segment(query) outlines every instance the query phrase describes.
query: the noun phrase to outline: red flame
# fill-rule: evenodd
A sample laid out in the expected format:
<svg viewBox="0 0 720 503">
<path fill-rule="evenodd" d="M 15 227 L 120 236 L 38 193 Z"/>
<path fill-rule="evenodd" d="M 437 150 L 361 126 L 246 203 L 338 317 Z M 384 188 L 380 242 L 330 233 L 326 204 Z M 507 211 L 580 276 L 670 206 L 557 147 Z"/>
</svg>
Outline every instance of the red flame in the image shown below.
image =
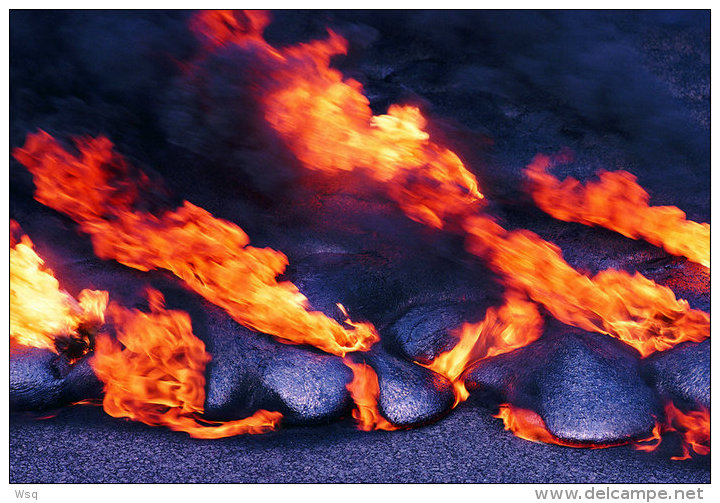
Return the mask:
<svg viewBox="0 0 720 503">
<path fill-rule="evenodd" d="M 262 33 L 264 29 L 270 22 L 270 15 L 265 11 L 255 10 L 241 11 L 219 10 L 198 12 L 191 20 L 190 29 L 205 40 L 206 44 L 211 48 L 233 44 L 243 44 L 252 41 L 263 43 Z"/>
<path fill-rule="evenodd" d="M 305 168 L 334 174 L 359 169 L 384 186 L 389 195 L 411 219 L 436 228 L 445 228 L 456 218 L 464 224 L 468 250 L 483 259 L 506 280 L 507 304 L 497 312 L 490 310 L 482 324 L 468 325 L 457 347 L 430 364 L 455 382 L 458 397 L 463 396 L 458 376 L 471 361 L 517 348 L 534 340 L 541 329 L 537 309 L 523 295 L 544 306 L 554 317 L 568 324 L 610 335 L 635 347 L 644 356 L 686 340 L 701 341 L 709 336 L 709 315 L 676 298 L 672 291 L 638 275 L 608 269 L 590 279 L 564 262 L 559 248 L 527 230 L 507 231 L 488 217 L 475 215 L 484 201 L 476 180 L 456 154 L 432 141 L 423 116 L 417 107 L 392 105 L 386 115 L 373 115 L 360 83 L 329 67 L 331 56 L 345 53 L 348 42 L 330 30 L 328 39 L 281 49 L 272 48 L 261 36 L 270 16 L 262 12 L 211 11 L 199 14 L 192 22 L 192 29 L 206 38 L 206 50 L 232 44 L 254 51 L 267 66 L 266 80 L 256 87 L 267 119 Z M 45 132 L 29 136 L 26 145 L 13 153 L 33 173 L 37 187 L 36 199 L 76 219 L 83 231 L 91 234 L 97 255 L 143 270 L 165 268 L 184 280 L 189 287 L 228 311 L 238 322 L 291 343 L 308 343 L 335 354 L 367 349 L 379 338 L 372 325 L 346 322 L 353 330 L 309 309 L 307 299 L 289 282 L 276 282 L 288 261 L 279 251 L 249 247 L 249 237 L 238 227 L 187 202 L 180 209 L 159 215 L 133 210 L 146 177 L 133 184 L 127 174 L 129 167 L 105 138 L 77 141 L 78 157 L 67 152 Z M 157 307 L 149 314 L 112 307 L 113 316 L 129 324 L 150 325 L 160 347 L 180 340 L 177 355 L 187 372 L 156 358 L 154 344 L 122 350 L 104 337 L 99 343 L 98 366 L 107 356 L 106 377 L 129 381 L 106 396 L 114 413 L 191 432 L 200 427 L 195 415 L 201 412 L 200 383 L 207 355 L 199 348 L 184 316 Z M 641 216 L 628 225 L 597 210 L 584 199 L 591 189 L 569 189 L 577 219 L 603 225 L 661 244 L 668 250 L 707 264 L 703 230 L 671 210 L 673 225 L 702 236 L 687 246 L 660 228 L 656 211 L 648 209 L 646 193 L 626 176 L 614 174 L 602 176 L 600 185 L 606 194 L 625 195 L 641 209 Z M 393 427 L 376 411 L 379 386 L 372 368 L 347 362 L 355 375 L 348 387 L 358 407 L 354 414 L 362 429 Z M 537 414 L 505 404 L 500 411 L 506 426 L 535 440 L 561 442 L 548 433 Z M 689 447 L 699 453 L 705 444 L 699 427 L 704 418 L 666 412 L 675 431 L 696 432 L 685 436 Z M 541 188 L 555 186 L 540 162 L 529 175 Z M 119 325 L 130 346 L 139 331 Z M 153 388 L 148 375 L 159 376 L 163 390 Z M 261 419 L 264 428 L 279 417 Z"/>
<path fill-rule="evenodd" d="M 378 410 L 377 403 L 379 395 L 379 385 L 377 375 L 373 369 L 365 363 L 359 364 L 354 363 L 346 358 L 342 361 L 353 371 L 353 380 L 346 386 L 356 406 L 352 413 L 358 424 L 358 428 L 364 431 L 379 430 L 387 430 L 389 431 L 399 429 L 382 417 Z"/>
<path fill-rule="evenodd" d="M 662 247 L 671 254 L 683 256 L 708 268 L 710 263 L 710 225 L 706 223 L 701 224 L 687 220 L 684 212 L 673 206 L 649 206 L 649 194 L 637 184 L 635 176 L 625 171 L 610 172 L 602 171 L 598 173 L 599 182 L 589 182 L 584 186 L 577 180 L 570 177 L 562 182 L 547 172 L 552 165 L 550 157 L 538 154 L 525 171 L 530 180 L 531 193 L 537 205 L 544 211 L 558 219 L 605 227 L 634 239 L 644 239 L 650 243 Z"/>
<path fill-rule="evenodd" d="M 210 360 L 203 343 L 193 335 L 189 316 L 185 312 L 165 310 L 162 293 L 150 289 L 149 294 L 151 313 L 146 313 L 121 307 L 113 303 L 107 310 L 116 328 L 118 340 L 122 347 L 106 335 L 98 338 L 96 352 L 92 364 L 97 375 L 105 384 L 104 410 L 113 417 L 125 417 L 154 426 L 166 426 L 177 431 L 184 431 L 197 438 L 218 438 L 247 433 L 263 433 L 275 428 L 282 416 L 280 413 L 260 410 L 248 418 L 220 423 L 205 421 L 198 417 L 203 411 L 205 395 L 205 366 Z"/>
<path fill-rule="evenodd" d="M 17 222 L 11 220 L 10 279 L 10 329 L 11 347 L 24 346 L 44 348 L 56 351 L 55 344 L 56 337 L 62 335 L 79 336 L 77 331 L 80 326 L 98 326 L 104 324 L 104 314 L 108 301 L 108 292 L 82 289 L 77 300 L 61 288 L 58 281 L 37 254 L 29 237 L 23 234 Z"/>
<path fill-rule="evenodd" d="M 160 216 L 131 209 L 138 201 L 138 189 L 127 177 L 129 167 L 123 158 L 112 150 L 112 143 L 104 137 L 76 141 L 79 156 L 66 152 L 58 142 L 44 131 L 28 136 L 25 147 L 14 150 L 14 156 L 34 174 L 37 200 L 68 215 L 80 224 L 81 230 L 91 235 L 96 254 L 102 258 L 113 258 L 124 264 L 144 271 L 157 268 L 167 269 L 180 278 L 193 290 L 224 309 L 238 322 L 253 329 L 276 336 L 283 342 L 313 345 L 325 351 L 340 355 L 353 351 L 367 350 L 379 337 L 371 324 L 345 321 L 353 329 L 348 329 L 319 312 L 310 312 L 307 298 L 290 282 L 277 282 L 276 277 L 283 273 L 288 263 L 285 255 L 269 248 L 261 249 L 249 246 L 249 238 L 238 225 L 214 217 L 208 212 L 186 201 L 179 210 L 166 212 Z M 140 174 L 141 185 L 148 180 Z"/>
</svg>

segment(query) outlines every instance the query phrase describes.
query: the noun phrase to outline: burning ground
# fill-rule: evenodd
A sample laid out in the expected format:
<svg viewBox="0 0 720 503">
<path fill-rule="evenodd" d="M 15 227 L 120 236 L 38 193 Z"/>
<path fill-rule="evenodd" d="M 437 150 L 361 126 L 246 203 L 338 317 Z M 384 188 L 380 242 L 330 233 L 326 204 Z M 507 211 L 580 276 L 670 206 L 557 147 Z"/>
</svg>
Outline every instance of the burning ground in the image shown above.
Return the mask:
<svg viewBox="0 0 720 503">
<path fill-rule="evenodd" d="M 522 461 L 501 472 L 496 458 L 518 460 L 538 453 L 549 466 L 578 466 L 573 474 L 551 469 L 531 479 L 551 481 L 705 481 L 709 476 L 709 214 L 708 20 L 704 13 L 438 13 L 264 12 L 156 13 L 14 12 L 11 32 L 11 214 L 15 236 L 11 242 L 11 399 L 14 411 L 57 416 L 40 423 L 13 417 L 11 480 L 19 482 L 117 480 L 100 472 L 71 474 L 49 468 L 30 474 L 32 443 L 45 440 L 60 451 L 85 438 L 84 424 L 113 432 L 107 443 L 117 445 L 148 435 L 219 453 L 233 444 L 248 449 L 227 462 L 245 465 L 259 449 L 270 454 L 262 466 L 280 466 L 271 476 L 230 469 L 224 475 L 202 463 L 197 481 L 338 481 L 323 470 L 292 471 L 287 449 L 338 459 L 316 435 L 331 436 L 341 453 L 350 450 L 379 461 L 393 456 L 396 442 L 437 447 L 406 462 L 424 467 L 397 478 L 372 464 L 344 473 L 346 481 L 433 481 L 457 444 L 472 442 L 484 462 L 470 475 L 454 463 L 446 481 L 518 481 L 527 472 Z M 101 403 L 105 413 L 207 439 L 264 432 L 262 436 L 210 441 L 108 419 L 87 403 Z M 125 481 L 189 480 L 180 466 L 161 475 L 128 473 Z M 82 448 L 102 466 L 113 467 L 92 442 Z M 76 428 L 72 440 L 53 438 L 53 430 Z M 617 472 L 620 461 L 641 468 Z"/>
</svg>

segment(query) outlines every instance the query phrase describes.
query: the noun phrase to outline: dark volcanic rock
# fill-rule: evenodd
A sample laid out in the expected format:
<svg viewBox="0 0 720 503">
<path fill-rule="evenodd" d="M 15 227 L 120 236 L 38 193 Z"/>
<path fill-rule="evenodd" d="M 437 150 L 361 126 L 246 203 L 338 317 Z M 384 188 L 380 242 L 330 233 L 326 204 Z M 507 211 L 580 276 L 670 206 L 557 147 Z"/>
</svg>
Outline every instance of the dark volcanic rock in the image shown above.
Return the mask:
<svg viewBox="0 0 720 503">
<path fill-rule="evenodd" d="M 366 359 L 378 376 L 380 394 L 378 404 L 379 411 L 381 415 L 396 426 L 413 426 L 431 422 L 438 419 L 450 410 L 454 402 L 454 394 L 453 387 L 447 379 L 429 370 L 414 363 L 392 356 L 378 348 L 374 348 L 368 355 L 355 355 L 354 360 Z"/>
<path fill-rule="evenodd" d="M 658 397 L 641 378 L 638 354 L 626 345 L 610 337 L 552 324 L 542 338 L 529 346 L 510 353 L 482 361 L 466 373 L 468 390 L 487 394 L 495 400 L 507 401 L 515 405 L 536 411 L 544 420 L 549 431 L 561 439 L 579 442 L 608 443 L 644 436 L 655 425 L 654 416 L 661 414 Z"/>
<path fill-rule="evenodd" d="M 655 387 L 660 394 L 665 395 L 672 399 L 679 399 L 685 401 L 690 406 L 697 404 L 710 408 L 710 338 L 700 343 L 683 343 L 669 350 L 653 354 L 643 361 L 643 374 L 651 385 Z"/>
<path fill-rule="evenodd" d="M 503 289 L 493 280 L 492 275 L 475 260 L 467 262 L 432 255 L 432 250 L 420 252 L 391 248 L 371 252 L 351 254 L 333 253 L 324 253 L 308 256 L 291 263 L 287 275 L 308 298 L 314 308 L 332 316 L 337 316 L 336 302 L 342 303 L 349 312 L 352 319 L 367 319 L 379 327 L 394 321 L 414 307 L 426 304 L 475 303 L 481 317 L 492 301 L 500 298 Z"/>
<path fill-rule="evenodd" d="M 352 372 L 339 357 L 322 353 L 308 348 L 283 344 L 238 325 L 228 317 L 214 308 L 209 308 L 210 350 L 213 358 L 206 371 L 207 389 L 205 414 L 208 418 L 228 420 L 244 417 L 261 408 L 281 412 L 285 424 L 306 424 L 328 422 L 349 412 L 352 403 L 346 385 L 352 380 Z"/>
<path fill-rule="evenodd" d="M 101 396 L 102 386 L 90 367 L 88 357 L 71 365 L 62 357 L 46 349 L 32 348 L 13 350 L 10 360 L 10 408 L 17 411 L 26 410 L 36 411 L 61 407 L 79 400 Z"/>
</svg>

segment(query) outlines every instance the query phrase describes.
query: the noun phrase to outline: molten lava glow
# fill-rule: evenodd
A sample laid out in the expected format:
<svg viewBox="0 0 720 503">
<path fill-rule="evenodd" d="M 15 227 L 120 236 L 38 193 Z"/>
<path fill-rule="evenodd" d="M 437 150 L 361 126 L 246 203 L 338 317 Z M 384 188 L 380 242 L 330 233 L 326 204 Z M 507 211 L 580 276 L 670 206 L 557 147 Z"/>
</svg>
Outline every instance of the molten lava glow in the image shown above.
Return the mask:
<svg viewBox="0 0 720 503">
<path fill-rule="evenodd" d="M 449 379 L 455 385 L 456 405 L 470 396 L 461 377 L 464 370 L 481 359 L 505 353 L 524 346 L 539 338 L 542 333 L 542 319 L 535 304 L 528 301 L 524 295 L 510 289 L 505 296 L 505 304 L 498 309 L 489 308 L 484 319 L 477 323 L 466 323 L 459 329 L 458 342 L 454 348 L 440 355 L 427 367 Z"/>
<path fill-rule="evenodd" d="M 76 334 L 79 326 L 101 325 L 104 321 L 104 313 L 108 300 L 108 293 L 103 291 L 81 290 L 78 301 L 61 288 L 52 271 L 44 266 L 44 261 L 36 254 L 31 239 L 22 233 L 18 224 L 11 219 L 10 277 L 10 329 L 11 347 L 24 346 L 44 348 L 55 351 L 55 336 Z"/>
<path fill-rule="evenodd" d="M 599 182 L 589 182 L 584 186 L 575 178 L 567 178 L 562 182 L 548 173 L 552 159 L 543 155 L 537 155 L 525 171 L 531 182 L 531 193 L 536 203 L 541 209 L 557 219 L 605 227 L 634 239 L 643 239 L 652 244 L 662 247 L 671 254 L 683 256 L 706 267 L 710 266 L 710 224 L 688 221 L 684 212 L 673 206 L 649 206 L 649 194 L 637 184 L 635 176 L 625 171 L 610 172 L 602 171 L 598 174 Z"/>
<path fill-rule="evenodd" d="M 468 234 L 467 244 L 469 251 L 487 259 L 491 267 L 503 275 L 508 286 L 527 293 L 532 300 L 541 304 L 558 320 L 583 329 L 611 335 L 636 348 L 643 356 L 670 348 L 683 341 L 701 341 L 709 337 L 709 315 L 702 311 L 691 309 L 685 300 L 678 300 L 670 289 L 657 284 L 639 274 L 631 275 L 623 271 L 605 270 L 590 278 L 579 273 L 564 261 L 559 248 L 527 230 L 507 231 L 486 216 L 476 216 L 466 219 L 465 229 Z"/>
<path fill-rule="evenodd" d="M 670 457 L 674 460 L 685 460 L 691 457 L 691 450 L 698 455 L 708 455 L 710 451 L 710 411 L 702 406 L 697 410 L 686 412 L 681 411 L 671 402 L 666 402 L 665 407 L 665 417 L 663 423 L 657 423 L 653 431 L 653 436 L 647 440 L 656 442 L 651 444 L 639 444 L 634 446 L 637 450 L 653 451 L 662 443 L 662 433 L 675 432 L 681 436 L 682 455 Z"/>
<path fill-rule="evenodd" d="M 167 269 L 180 278 L 193 290 L 224 309 L 238 322 L 258 331 L 273 335 L 287 343 L 310 344 L 330 353 L 341 355 L 351 351 L 366 350 L 379 338 L 373 325 L 346 320 L 347 328 L 319 312 L 310 312 L 307 298 L 290 282 L 277 282 L 276 277 L 284 272 L 288 262 L 284 254 L 268 248 L 262 249 L 249 246 L 249 238 L 240 227 L 230 222 L 213 217 L 210 213 L 186 201 L 178 210 L 165 212 L 161 216 L 132 209 L 138 202 L 139 189 L 127 175 L 130 168 L 121 156 L 113 152 L 111 143 L 107 138 L 77 139 L 78 157 L 65 151 L 59 143 L 44 131 L 28 136 L 25 146 L 14 151 L 14 156 L 34 174 L 37 200 L 69 216 L 80 224 L 81 230 L 91 235 L 96 255 L 102 258 L 112 258 L 128 266 L 145 271 L 157 268 Z M 147 178 L 141 175 L 139 185 L 147 184 Z"/>
<path fill-rule="evenodd" d="M 190 319 L 186 312 L 165 310 L 162 293 L 151 290 L 149 294 L 151 313 L 146 313 L 121 307 L 113 303 L 108 307 L 108 314 L 116 328 L 117 338 L 123 347 L 106 335 L 98 337 L 96 352 L 91 364 L 97 375 L 104 383 L 105 395 L 103 402 L 104 410 L 113 417 L 125 417 L 154 426 L 165 426 L 177 431 L 184 431 L 197 438 L 218 438 L 247 433 L 262 433 L 274 429 L 283 415 L 279 413 L 260 410 L 248 418 L 220 423 L 205 421 L 196 416 L 202 413 L 205 397 L 205 366 L 210 360 L 203 343 L 192 332 Z"/>
<path fill-rule="evenodd" d="M 211 11 L 199 14 L 192 23 L 193 29 L 209 40 L 216 40 L 218 45 L 233 43 L 243 47 L 250 44 L 257 55 L 265 60 L 268 69 L 265 83 L 258 87 L 268 123 L 275 129 L 306 168 L 333 173 L 362 169 L 377 181 L 388 184 L 389 194 L 411 219 L 441 229 L 449 216 L 461 212 L 483 199 L 475 179 L 453 152 L 432 142 L 425 128 L 427 122 L 417 107 L 391 105 L 387 114 L 374 116 L 360 83 L 351 79 L 344 79 L 340 72 L 329 67 L 331 56 L 346 53 L 347 41 L 330 30 L 328 39 L 277 50 L 262 40 L 262 31 L 270 18 L 254 12 L 232 14 L 225 11 Z M 256 21 L 242 23 L 243 29 L 227 29 L 245 16 Z"/>
<path fill-rule="evenodd" d="M 568 447 L 600 449 L 628 443 L 628 441 L 612 444 L 601 444 L 569 442 L 558 438 L 548 431 L 543 419 L 538 414 L 531 410 L 517 407 L 508 403 L 500 405 L 498 414 L 493 416 L 502 419 L 504 424 L 505 430 L 509 430 L 517 437 L 534 442 L 539 442 L 559 445 Z"/>
<path fill-rule="evenodd" d="M 377 376 L 374 370 L 368 365 L 364 363 L 360 364 L 353 363 L 346 358 L 342 361 L 353 371 L 353 380 L 346 386 L 356 406 L 352 413 L 358 424 L 358 428 L 364 431 L 379 430 L 396 430 L 398 428 L 382 417 L 379 412 L 377 405 L 379 394 L 379 385 Z"/>
</svg>

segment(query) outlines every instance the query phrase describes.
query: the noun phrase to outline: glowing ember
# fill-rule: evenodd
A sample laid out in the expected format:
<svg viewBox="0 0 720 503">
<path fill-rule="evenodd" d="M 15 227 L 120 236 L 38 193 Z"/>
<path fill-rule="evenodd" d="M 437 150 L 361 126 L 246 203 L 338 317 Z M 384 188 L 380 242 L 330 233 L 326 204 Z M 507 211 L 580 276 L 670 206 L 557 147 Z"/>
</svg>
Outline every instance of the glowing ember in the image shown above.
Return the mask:
<svg viewBox="0 0 720 503">
<path fill-rule="evenodd" d="M 541 304 L 558 320 L 583 329 L 611 335 L 634 347 L 644 356 L 668 349 L 681 342 L 688 341 L 700 342 L 710 336 L 709 315 L 702 311 L 691 309 L 685 300 L 678 300 L 670 289 L 659 285 L 639 274 L 631 275 L 623 271 L 610 270 L 602 271 L 592 278 L 582 275 L 564 261 L 558 248 L 530 231 L 522 230 L 508 232 L 489 218 L 479 216 L 466 219 L 465 228 L 468 234 L 468 250 L 487 259 L 491 267 L 504 276 L 508 285 L 516 289 L 527 292 L 531 299 Z"/>
<path fill-rule="evenodd" d="M 685 212 L 674 206 L 649 206 L 649 194 L 637 184 L 635 176 L 625 171 L 610 172 L 602 171 L 598 174 L 599 182 L 589 182 L 584 186 L 575 178 L 567 178 L 562 182 L 547 172 L 553 163 L 549 157 L 539 154 L 527 168 L 526 173 L 530 180 L 531 193 L 537 205 L 544 211 L 558 219 L 605 227 L 634 239 L 643 239 L 652 244 L 662 247 L 671 254 L 683 256 L 706 267 L 710 266 L 710 224 L 687 221 Z"/>
<path fill-rule="evenodd" d="M 360 364 L 353 363 L 346 358 L 342 361 L 353 371 L 353 378 L 347 387 L 356 406 L 352 413 L 358 424 L 358 428 L 364 431 L 379 430 L 396 430 L 397 428 L 381 416 L 378 410 L 377 405 L 379 394 L 379 385 L 377 376 L 374 370 L 368 365 L 364 363 Z"/>
<path fill-rule="evenodd" d="M 542 319 L 535 304 L 528 301 L 524 295 L 514 291 L 508 291 L 505 296 L 505 304 L 498 309 L 489 308 L 483 320 L 477 323 L 466 323 L 459 329 L 459 340 L 453 349 L 441 354 L 427 367 L 449 379 L 454 384 L 456 399 L 455 405 L 467 399 L 469 394 L 461 377 L 463 371 L 479 360 L 508 352 L 528 344 L 539 338 L 542 333 Z"/>
<path fill-rule="evenodd" d="M 334 173 L 357 169 L 364 170 L 377 181 L 388 184 L 390 195 L 411 219 L 439 228 L 443 226 L 450 215 L 467 211 L 467 207 L 483 199 L 474 176 L 468 172 L 457 155 L 433 142 L 425 129 L 426 121 L 417 107 L 391 105 L 387 114 L 374 116 L 358 81 L 343 78 L 341 73 L 330 67 L 330 57 L 346 53 L 347 41 L 330 30 L 327 40 L 277 50 L 262 39 L 262 31 L 269 18 L 262 16 L 262 22 L 252 22 L 248 30 L 234 30 L 232 37 L 227 34 L 228 18 L 236 19 L 244 15 L 213 11 L 199 14 L 191 26 L 210 40 L 220 40 L 245 46 L 252 40 L 252 48 L 258 56 L 264 57 L 269 68 L 266 85 L 258 87 L 268 123 L 279 133 L 297 157 L 308 169 Z M 261 16 L 256 13 L 245 12 L 249 18 Z"/>
<path fill-rule="evenodd" d="M 245 419 L 220 423 L 204 421 L 197 416 L 203 412 L 205 393 L 204 367 L 210 360 L 203 343 L 193 335 L 189 316 L 185 312 L 165 310 L 162 293 L 152 290 L 149 294 L 151 313 L 145 313 L 138 310 L 129 310 L 112 303 L 108 309 L 108 314 L 116 328 L 118 340 L 124 348 L 105 335 L 98 338 L 96 353 L 91 363 L 97 375 L 105 384 L 104 410 L 113 417 L 125 417 L 154 426 L 166 426 L 177 431 L 184 431 L 197 438 L 218 438 L 247 433 L 263 433 L 273 429 L 282 417 L 280 413 L 261 410 Z"/>
<path fill-rule="evenodd" d="M 208 212 L 188 202 L 175 211 L 167 211 L 160 216 L 132 209 L 138 202 L 138 189 L 126 175 L 130 168 L 121 156 L 113 152 L 111 142 L 105 138 L 76 140 L 79 156 L 72 155 L 46 132 L 28 135 L 25 147 L 14 150 L 14 156 L 32 172 L 37 188 L 35 199 L 75 219 L 83 231 L 91 235 L 96 254 L 102 258 L 113 258 L 124 264 L 144 271 L 157 268 L 166 269 L 185 281 L 190 288 L 225 310 L 241 324 L 277 337 L 284 342 L 312 345 L 331 353 L 342 355 L 351 351 L 366 350 L 379 338 L 372 324 L 347 322 L 348 329 L 319 312 L 310 312 L 308 301 L 291 282 L 277 282 L 276 277 L 284 272 L 288 262 L 284 254 L 267 248 L 261 249 L 249 246 L 249 238 L 238 225 L 214 217 Z M 140 186 L 148 181 L 140 174 Z"/>
<path fill-rule="evenodd" d="M 17 222 L 11 220 L 10 277 L 10 329 L 11 347 L 26 346 L 44 348 L 56 351 L 55 341 L 58 336 L 69 336 L 78 337 L 78 328 L 82 325 L 86 327 L 100 325 L 104 322 L 104 313 L 108 300 L 108 293 L 102 291 L 84 290 L 79 293 L 79 302 L 61 288 L 52 271 L 44 266 L 44 262 L 36 253 L 29 237 L 23 234 Z"/>
<path fill-rule="evenodd" d="M 691 458 L 691 450 L 698 455 L 708 455 L 710 451 L 710 411 L 702 406 L 697 410 L 693 410 L 686 413 L 677 408 L 672 402 L 666 402 L 665 407 L 665 417 L 663 423 L 657 423 L 653 431 L 653 436 L 645 442 L 655 441 L 654 442 L 635 445 L 636 450 L 652 451 L 658 448 L 662 441 L 662 433 L 677 432 L 681 438 L 682 455 L 670 457 L 674 460 L 685 460 Z"/>
</svg>

